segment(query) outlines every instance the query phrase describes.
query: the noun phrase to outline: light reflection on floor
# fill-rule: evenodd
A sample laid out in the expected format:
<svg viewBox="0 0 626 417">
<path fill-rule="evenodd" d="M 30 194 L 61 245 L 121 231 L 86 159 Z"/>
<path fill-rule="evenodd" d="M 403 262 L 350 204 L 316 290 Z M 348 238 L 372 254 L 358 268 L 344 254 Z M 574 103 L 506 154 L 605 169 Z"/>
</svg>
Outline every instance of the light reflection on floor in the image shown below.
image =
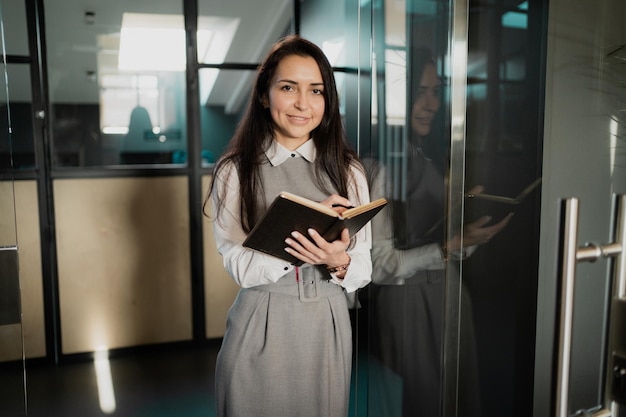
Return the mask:
<svg viewBox="0 0 626 417">
<path fill-rule="evenodd" d="M 99 403 L 101 411 L 106 414 L 113 414 L 116 409 L 116 404 L 115 395 L 111 373 L 110 361 L 108 357 L 109 353 L 107 348 L 99 348 L 94 355 L 94 365 L 96 376 L 98 391 Z"/>
<path fill-rule="evenodd" d="M 215 416 L 214 385 L 214 366 L 219 343 L 199 346 L 152 347 L 127 353 L 101 351 L 88 359 L 62 361 L 61 365 L 47 364 L 27 364 L 26 374 L 27 384 L 28 408 L 27 415 L 17 401 L 11 410 L 0 406 L 0 416 L 5 417 L 110 417 L 211 417 Z"/>
</svg>

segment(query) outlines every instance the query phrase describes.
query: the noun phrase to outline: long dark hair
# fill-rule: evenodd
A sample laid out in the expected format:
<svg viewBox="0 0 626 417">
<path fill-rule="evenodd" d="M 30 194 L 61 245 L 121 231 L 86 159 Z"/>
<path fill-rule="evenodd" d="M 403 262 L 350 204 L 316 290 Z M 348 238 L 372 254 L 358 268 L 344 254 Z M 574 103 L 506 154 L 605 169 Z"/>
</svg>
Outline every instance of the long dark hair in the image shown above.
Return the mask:
<svg viewBox="0 0 626 417">
<path fill-rule="evenodd" d="M 315 163 L 315 179 L 321 188 L 327 191 L 323 179 L 327 178 L 340 195 L 347 196 L 351 165 L 357 161 L 357 155 L 349 146 L 345 134 L 339 109 L 339 101 L 332 67 L 321 49 L 315 44 L 296 35 L 292 35 L 284 38 L 276 43 L 260 67 L 244 115 L 223 155 L 217 162 L 213 172 L 213 180 L 231 162 L 236 169 L 239 177 L 240 191 L 241 224 L 244 231 L 249 233 L 257 218 L 258 210 L 256 196 L 263 195 L 263 186 L 260 176 L 260 166 L 263 161 L 264 152 L 274 137 L 274 124 L 270 113 L 263 104 L 268 102 L 270 85 L 280 63 L 284 58 L 295 55 L 314 58 L 320 70 L 324 86 L 325 111 L 320 125 L 311 133 L 317 152 Z M 216 186 L 212 180 L 203 208 L 205 216 L 207 203 Z M 223 208 L 225 195 L 218 195 L 217 214 Z"/>
</svg>

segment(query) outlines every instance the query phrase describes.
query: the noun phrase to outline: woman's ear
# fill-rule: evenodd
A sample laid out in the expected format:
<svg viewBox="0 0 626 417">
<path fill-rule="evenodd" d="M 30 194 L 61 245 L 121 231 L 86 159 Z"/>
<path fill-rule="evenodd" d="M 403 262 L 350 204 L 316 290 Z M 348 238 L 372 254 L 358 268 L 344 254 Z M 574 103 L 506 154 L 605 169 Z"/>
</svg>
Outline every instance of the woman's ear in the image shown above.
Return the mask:
<svg viewBox="0 0 626 417">
<path fill-rule="evenodd" d="M 263 97 L 261 100 L 262 107 L 263 106 L 266 110 L 269 106 L 269 101 L 267 97 Z"/>
</svg>

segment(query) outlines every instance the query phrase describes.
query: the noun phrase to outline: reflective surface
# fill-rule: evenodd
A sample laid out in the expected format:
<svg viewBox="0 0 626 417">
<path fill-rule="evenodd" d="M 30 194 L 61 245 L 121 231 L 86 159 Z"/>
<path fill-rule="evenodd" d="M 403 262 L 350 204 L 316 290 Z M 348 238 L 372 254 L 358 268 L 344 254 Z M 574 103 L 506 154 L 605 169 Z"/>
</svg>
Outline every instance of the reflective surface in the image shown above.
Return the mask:
<svg viewBox="0 0 626 417">
<path fill-rule="evenodd" d="M 624 1 L 606 0 L 592 4 L 582 1 L 563 1 L 555 0 L 550 7 L 546 88 L 544 166 L 544 177 L 541 236 L 540 281 L 538 308 L 538 334 L 545 332 L 554 325 L 551 312 L 556 308 L 558 258 L 551 254 L 561 232 L 555 208 L 560 199 L 575 198 L 579 200 L 578 246 L 591 242 L 605 244 L 612 241 L 613 218 L 612 214 L 614 194 L 624 194 L 626 190 L 626 165 L 624 149 L 625 56 L 622 51 L 626 42 Z M 607 406 L 604 396 L 607 324 L 611 263 L 604 258 L 596 262 L 579 264 L 576 268 L 570 376 L 563 384 L 569 389 L 569 400 L 565 407 L 569 414 L 591 412 Z M 553 370 L 550 361 L 555 341 L 538 339 L 536 370 L 539 382 Z M 537 384 L 535 390 L 537 409 L 544 413 L 553 414 L 554 404 L 545 394 L 550 387 Z"/>
<path fill-rule="evenodd" d="M 55 167 L 99 167 L 115 165 L 187 165 L 188 140 L 186 106 L 185 55 L 186 50 L 182 2 L 111 2 L 105 10 L 89 9 L 68 19 L 66 0 L 46 1 L 45 9 L 54 163 Z M 214 145 L 203 148 L 203 162 L 210 165 L 222 150 L 224 139 L 246 102 L 251 80 L 220 69 L 222 65 L 248 64 L 252 67 L 261 59 L 271 44 L 289 29 L 292 13 L 291 2 L 282 0 L 266 0 L 259 3 L 198 1 L 197 38 L 198 63 L 214 65 L 199 72 L 202 123 L 209 122 L 201 127 L 215 138 L 203 133 L 203 140 L 215 141 Z"/>
<path fill-rule="evenodd" d="M 231 138 L 250 93 L 255 72 L 251 70 L 220 70 L 208 68 L 204 68 L 199 70 L 200 92 L 200 105 L 202 149 L 202 166 L 211 166 L 221 154 Z M 207 83 L 213 83 L 216 75 L 218 80 L 229 80 L 222 83 L 215 82 L 211 92 Z M 234 95 L 229 87 L 234 84 L 240 87 L 238 94 Z M 211 95 L 215 96 L 210 100 L 215 100 L 216 104 L 209 104 L 207 98 Z M 217 95 L 222 95 L 221 104 L 217 104 Z"/>
<path fill-rule="evenodd" d="M 368 411 L 375 416 L 440 416 L 443 412 L 444 317 L 454 326 L 455 320 L 446 313 L 447 276 L 459 283 L 458 266 L 461 253 L 458 247 L 449 251 L 450 261 L 445 262 L 443 248 L 448 246 L 448 236 L 458 236 L 459 232 L 447 229 L 451 219 L 447 218 L 450 151 L 452 64 L 450 45 L 452 37 L 449 25 L 453 3 L 422 1 L 413 3 L 387 2 L 381 10 L 376 10 L 374 33 L 375 64 L 372 121 L 377 140 L 369 164 L 372 181 L 372 198 L 384 196 L 390 200 L 390 205 L 372 223 L 373 244 L 372 259 L 374 267 L 373 282 L 367 293 L 367 310 L 369 314 L 369 381 Z M 463 408 L 463 416 L 480 415 L 479 403 Z M 472 386 L 477 387 L 476 375 L 471 375 Z M 463 349 L 473 353 L 474 346 L 467 345 Z"/>
<path fill-rule="evenodd" d="M 24 351 L 23 340 L 17 242 L 15 190 L 13 181 L 10 176 L 3 176 L 0 180 L 0 339 L 7 341 L 0 346 L 0 356 L 6 362 L 1 365 L 5 368 L 0 371 L 0 409 L 5 410 L 11 415 L 20 416 L 26 416 L 26 399 Z M 12 156 L 13 142 L 10 106 L 9 107 L 8 82 L 4 33 L 0 32 L 0 43 L 3 47 L 0 68 L 0 126 L 0 146 L 3 166 L 11 166 L 13 162 Z M 4 23 L 6 16 L 0 8 L 0 21 Z"/>
<path fill-rule="evenodd" d="M 158 4 L 140 2 L 111 2 L 105 10 L 88 9 L 67 18 L 67 1 L 46 1 L 45 10 L 52 142 L 54 151 L 53 164 L 57 167 L 102 166 L 122 164 L 169 164 L 181 162 L 180 154 L 186 151 L 185 73 L 185 41 L 181 1 Z"/>
<path fill-rule="evenodd" d="M 543 77 L 544 31 L 543 23 L 548 8 L 538 2 L 507 1 L 482 3 L 480 7 L 471 7 L 478 2 L 469 1 L 468 67 L 465 191 L 481 185 L 485 193 L 515 200 L 514 204 L 500 203 L 495 206 L 475 207 L 473 203 L 487 202 L 466 200 L 465 221 L 470 222 L 488 214 L 496 221 L 509 213 L 513 214 L 505 228 L 478 249 L 463 264 L 464 292 L 468 298 L 461 305 L 462 318 L 472 314 L 474 334 L 461 334 L 461 340 L 474 340 L 479 379 L 478 395 L 483 404 L 483 416 L 528 416 L 533 410 L 533 377 L 538 257 L 541 195 L 541 167 L 543 136 L 543 91 L 541 81 Z M 465 371 L 461 365 L 461 379 Z"/>
<path fill-rule="evenodd" d="M 4 133 L 0 138 L 0 170 L 10 170 L 31 169 L 35 167 L 35 157 L 32 122 L 32 114 L 29 65 L 8 63 L 3 65 L 3 101 L 0 110 L 0 128 Z M 6 54 L 28 56 L 28 37 L 26 19 L 25 1 L 16 0 L 7 0 L 2 2 L 4 33 L 11 35 L 5 37 Z M 8 77 L 11 82 L 11 114 L 12 124 L 9 124 L 8 116 L 9 110 L 7 106 L 5 82 Z M 6 133 L 11 127 L 12 132 L 10 138 Z M 4 76 L 6 70 L 7 78 Z"/>
<path fill-rule="evenodd" d="M 371 368 L 369 376 L 369 411 L 381 416 L 528 416 L 532 409 L 532 392 L 536 277 L 539 213 L 535 211 L 539 196 L 540 103 L 541 49 L 525 48 L 526 40 L 540 37 L 541 10 L 529 10 L 526 2 L 442 2 L 417 0 L 410 2 L 386 2 L 383 8 L 374 10 L 375 56 L 373 123 L 376 128 L 374 192 L 387 195 L 393 201 L 386 220 L 373 221 L 375 280 L 368 293 Z M 482 207 L 475 202 L 513 201 Z M 459 252 L 457 242 L 461 242 L 465 249 Z"/>
<path fill-rule="evenodd" d="M 301 2 L 300 32 L 323 46 L 339 70 L 337 76 L 348 134 L 370 166 L 374 192 L 393 199 L 387 222 L 375 224 L 375 283 L 360 294 L 362 306 L 357 312 L 358 363 L 356 384 L 367 400 L 357 413 L 380 416 L 419 415 L 549 416 L 556 280 L 556 201 L 566 195 L 580 196 L 583 216 L 582 240 L 608 242 L 610 193 L 625 192 L 624 131 L 624 5 L 618 0 L 597 3 L 551 0 L 551 16 L 545 2 L 409 0 L 361 3 L 323 1 Z M 206 27 L 222 28 L 217 45 L 232 44 L 226 50 L 198 47 L 199 97 L 187 97 L 184 70 L 177 60 L 185 48 L 178 35 L 170 37 L 172 49 L 153 51 L 130 70 L 132 59 L 119 68 L 125 10 L 131 24 L 140 12 L 160 17 L 159 28 L 179 28 L 183 2 L 112 1 L 101 11 L 58 0 L 45 1 L 53 169 L 74 167 L 77 176 L 89 176 L 88 168 L 133 165 L 190 168 L 189 142 L 198 139 L 202 167 L 209 168 L 230 137 L 249 92 L 252 70 L 274 40 L 292 29 L 293 1 L 227 2 L 198 1 L 198 44 L 211 39 Z M 159 182 L 154 189 L 165 193 L 162 216 L 153 210 L 155 193 L 141 184 L 126 197 L 115 184 L 104 194 L 90 178 L 71 179 L 95 192 L 93 198 L 66 178 L 45 184 L 65 201 L 50 201 L 56 207 L 82 208 L 97 232 L 115 231 L 120 238 L 142 249 L 161 242 L 150 233 L 180 218 L 183 225 L 198 224 L 184 216 L 197 210 L 194 204 L 169 213 L 170 191 Z M 571 410 L 591 409 L 601 402 L 602 357 L 607 264 L 599 262 L 580 269 L 571 387 Z M 34 172 L 31 91 L 27 66 L 10 63 L 6 69 L 12 84 L 10 120 L 5 97 L 0 128 L 7 134 L 0 136 L 0 165 Z M 464 193 L 484 186 L 483 193 L 512 200 L 515 214 L 504 228 L 466 253 L 450 251 L 445 264 L 443 247 L 461 233 L 468 239 L 467 226 L 492 210 L 472 212 Z M 56 231 L 62 258 L 76 269 L 76 282 L 84 284 L 85 268 L 74 261 L 81 258 L 110 265 L 100 239 L 90 240 L 94 251 L 83 257 L 71 234 L 85 231 L 53 226 L 77 223 L 68 209 L 42 226 Z M 16 245 L 13 183 L 4 181 L 0 193 L 0 231 L 7 246 Z M 25 24 L 16 18 L 5 23 L 19 34 L 6 43 L 17 55 L 27 54 Z M 108 285 L 124 308 L 133 308 L 136 288 Z M 198 121 L 201 139 L 188 132 L 188 101 L 201 104 Z M 145 274 L 141 260 L 125 251 L 119 263 Z M 102 318 L 103 326 L 124 330 L 128 315 Z M 64 292 L 61 308 L 76 307 L 85 294 Z M 132 108 L 143 107 L 146 122 L 131 130 Z M 135 328 L 165 333 L 167 328 L 149 324 L 140 313 Z M 196 278 L 186 271 L 176 275 L 185 295 L 190 294 L 188 282 Z M 12 0 L 2 3 L 23 17 L 22 1 Z M 82 197 L 106 211 L 107 216 L 94 216 Z M 133 281 L 134 274 L 112 274 L 118 285 Z M 190 339 L 192 318 L 171 328 L 190 330 L 180 338 Z M 4 337 L 21 345 L 21 326 L 10 325 L 15 337 Z M 70 275 L 51 276 L 47 267 L 44 282 L 65 281 Z M 518 201 L 514 199 L 539 178 L 543 182 Z M 185 298 L 171 309 L 188 312 L 191 302 Z M 148 239 L 132 241 L 129 223 Z M 180 259 L 193 258 L 194 246 L 180 250 Z M 199 315 L 215 317 L 211 301 Z M 427 66 L 422 46 L 431 51 L 433 64 Z M 185 184 L 172 190 L 201 194 Z M 456 98 L 455 82 L 468 85 Z M 151 252 L 160 261 L 171 251 Z M 142 45 L 150 51 L 158 34 Z M 128 202 L 145 209 L 129 212 Z M 182 193 L 177 203 L 191 201 Z M 468 76 L 454 80 L 459 70 Z M 119 347 L 137 344 L 123 340 Z M 70 281 L 66 288 L 82 288 Z M 91 343 L 76 350 L 93 349 Z M 213 297 L 226 299 L 218 290 Z"/>
</svg>

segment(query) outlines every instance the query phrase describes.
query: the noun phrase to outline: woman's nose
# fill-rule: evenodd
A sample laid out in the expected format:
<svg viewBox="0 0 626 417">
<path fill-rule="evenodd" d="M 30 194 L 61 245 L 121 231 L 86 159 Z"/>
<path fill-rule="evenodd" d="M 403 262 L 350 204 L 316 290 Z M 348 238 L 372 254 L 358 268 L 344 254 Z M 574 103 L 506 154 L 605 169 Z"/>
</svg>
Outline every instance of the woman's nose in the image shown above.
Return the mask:
<svg viewBox="0 0 626 417">
<path fill-rule="evenodd" d="M 296 108 L 301 109 L 306 109 L 308 106 L 308 98 L 306 94 L 306 92 L 299 92 L 296 98 L 295 104 Z"/>
<path fill-rule="evenodd" d="M 435 94 L 427 94 L 426 97 L 425 108 L 432 111 L 436 111 L 438 109 L 439 105 L 439 99 L 437 95 Z"/>
</svg>

